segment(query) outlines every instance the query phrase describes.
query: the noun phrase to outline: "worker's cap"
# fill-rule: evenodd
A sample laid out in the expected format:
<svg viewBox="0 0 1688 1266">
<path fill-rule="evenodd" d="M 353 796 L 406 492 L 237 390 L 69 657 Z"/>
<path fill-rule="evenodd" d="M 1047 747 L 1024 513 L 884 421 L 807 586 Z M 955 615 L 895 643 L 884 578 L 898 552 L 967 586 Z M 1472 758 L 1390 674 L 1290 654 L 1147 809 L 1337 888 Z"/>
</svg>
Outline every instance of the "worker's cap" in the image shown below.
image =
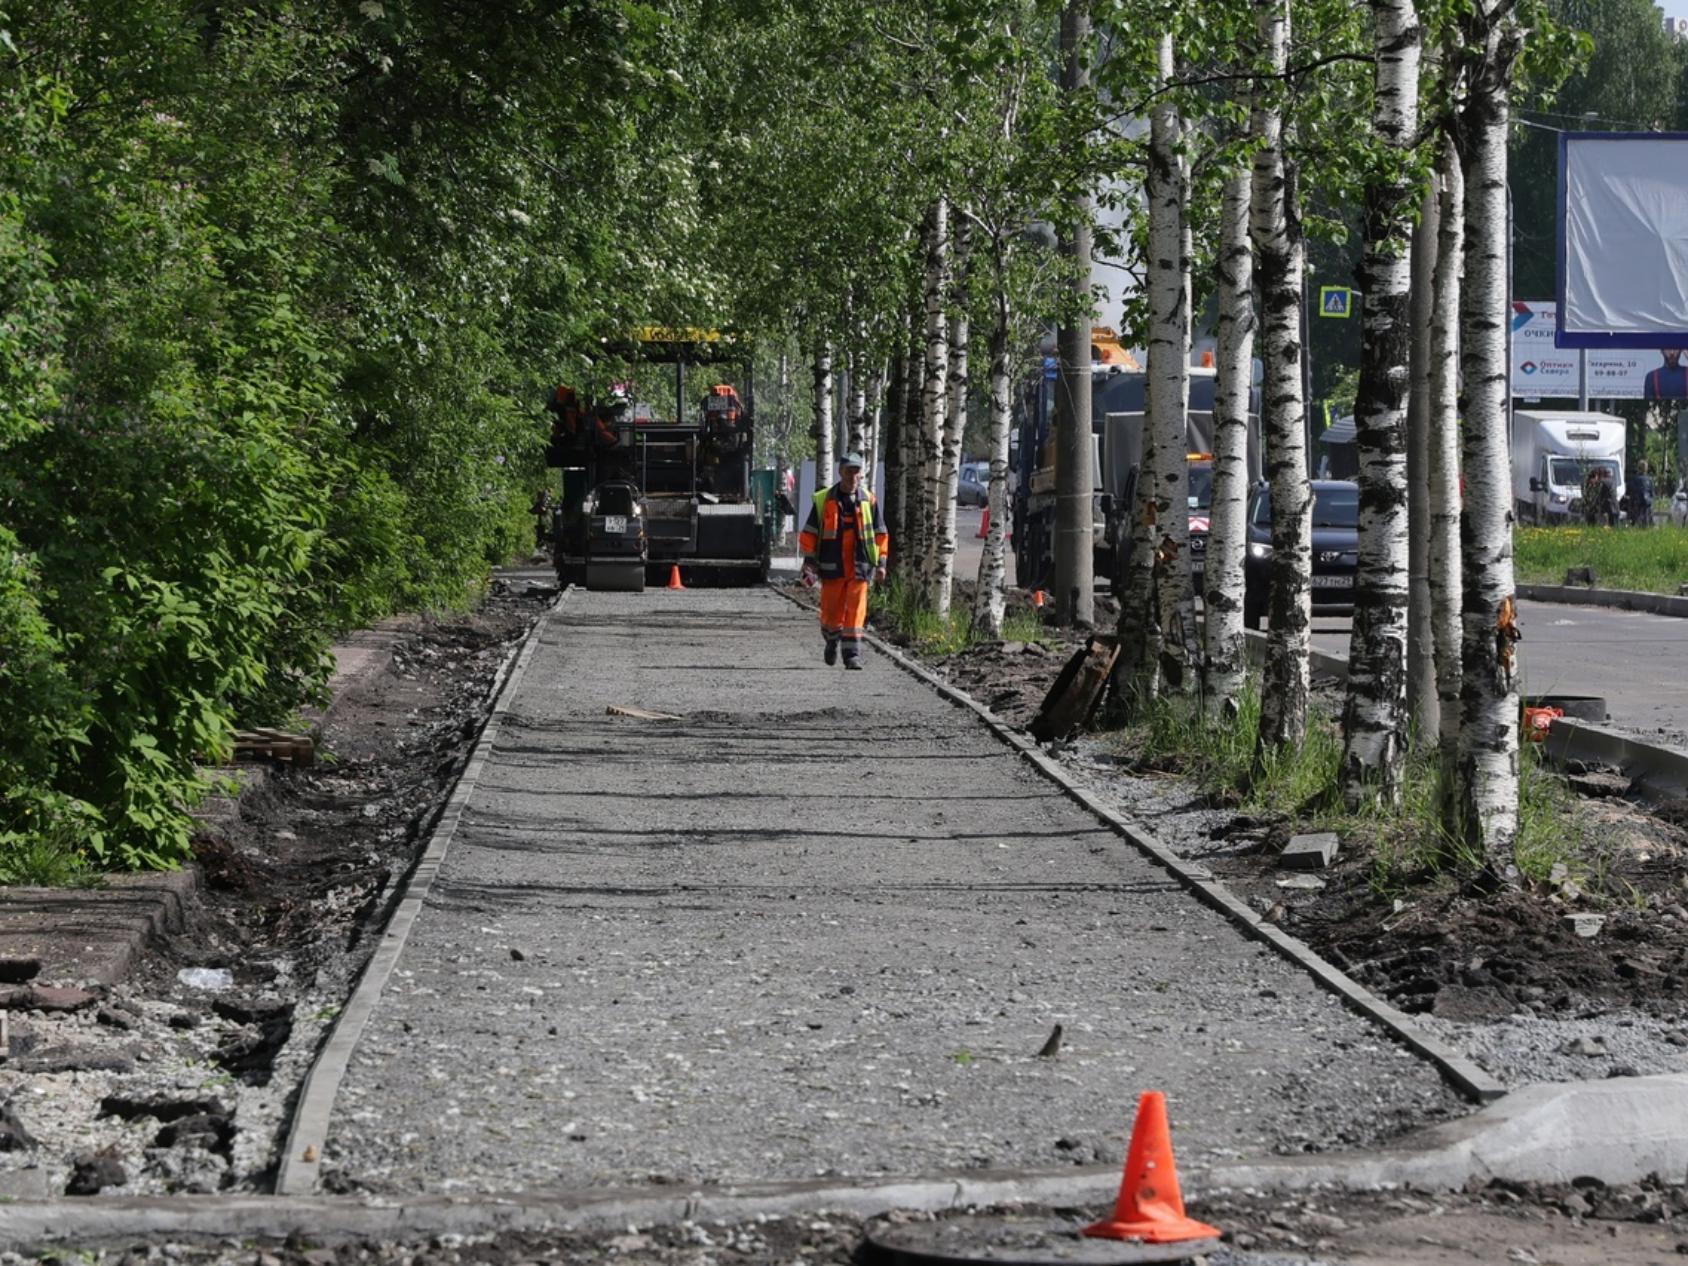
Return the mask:
<svg viewBox="0 0 1688 1266">
<path fill-rule="evenodd" d="M 840 469 L 853 467 L 859 470 L 865 468 L 865 460 L 861 453 L 852 452 L 844 455 L 839 462 Z"/>
</svg>

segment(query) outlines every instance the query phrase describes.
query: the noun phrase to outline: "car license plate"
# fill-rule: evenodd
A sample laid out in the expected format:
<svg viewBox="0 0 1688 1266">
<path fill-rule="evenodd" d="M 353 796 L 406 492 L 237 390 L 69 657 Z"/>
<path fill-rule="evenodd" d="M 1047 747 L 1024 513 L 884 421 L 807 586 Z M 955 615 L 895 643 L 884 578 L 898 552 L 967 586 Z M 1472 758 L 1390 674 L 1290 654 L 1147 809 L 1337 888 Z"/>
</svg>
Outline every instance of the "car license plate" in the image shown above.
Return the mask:
<svg viewBox="0 0 1688 1266">
<path fill-rule="evenodd" d="M 1314 588 L 1353 588 L 1353 575 L 1343 574 L 1316 574 L 1311 577 L 1311 583 Z"/>
<path fill-rule="evenodd" d="M 627 529 L 627 517 L 618 515 L 605 516 L 604 527 L 606 535 L 615 535 L 624 534 Z"/>
</svg>

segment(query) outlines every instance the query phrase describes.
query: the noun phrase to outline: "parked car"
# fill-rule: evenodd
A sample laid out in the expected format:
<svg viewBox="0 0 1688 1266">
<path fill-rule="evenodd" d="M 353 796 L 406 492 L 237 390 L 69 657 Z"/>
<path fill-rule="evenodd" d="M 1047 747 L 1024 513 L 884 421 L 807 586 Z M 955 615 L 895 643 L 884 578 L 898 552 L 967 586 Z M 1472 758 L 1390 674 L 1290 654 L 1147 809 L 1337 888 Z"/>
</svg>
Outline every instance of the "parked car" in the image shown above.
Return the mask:
<svg viewBox="0 0 1688 1266">
<path fill-rule="evenodd" d="M 1358 484 L 1352 481 L 1320 480 L 1313 482 L 1311 601 L 1315 613 L 1351 610 L 1357 565 Z M 1263 626 L 1267 612 L 1273 548 L 1271 542 L 1271 507 L 1269 487 L 1263 484 L 1255 489 L 1249 505 L 1245 565 L 1244 621 L 1247 628 L 1257 629 Z"/>
<path fill-rule="evenodd" d="M 960 466 L 957 499 L 958 504 L 964 506 L 983 506 L 987 504 L 990 475 L 990 466 L 988 462 L 968 462 Z"/>
</svg>

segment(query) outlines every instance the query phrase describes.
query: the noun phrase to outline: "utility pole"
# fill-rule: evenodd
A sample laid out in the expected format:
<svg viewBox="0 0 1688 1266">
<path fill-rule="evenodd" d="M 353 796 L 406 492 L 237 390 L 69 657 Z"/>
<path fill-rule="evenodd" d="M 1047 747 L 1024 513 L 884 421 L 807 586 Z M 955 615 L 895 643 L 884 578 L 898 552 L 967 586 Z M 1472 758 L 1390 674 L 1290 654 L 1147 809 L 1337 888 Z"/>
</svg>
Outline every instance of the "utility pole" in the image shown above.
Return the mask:
<svg viewBox="0 0 1688 1266">
<path fill-rule="evenodd" d="M 1054 561 L 1057 612 L 1064 623 L 1094 623 L 1093 498 L 1094 487 L 1091 388 L 1090 318 L 1086 309 L 1092 249 L 1091 198 L 1087 191 L 1074 194 L 1071 204 L 1072 222 L 1061 242 L 1062 253 L 1069 259 L 1077 298 L 1084 299 L 1058 331 L 1059 376 L 1056 413 L 1057 497 Z M 1070 105 L 1088 87 L 1087 45 L 1090 28 L 1088 0 L 1067 0 L 1061 21 L 1062 89 Z"/>
</svg>

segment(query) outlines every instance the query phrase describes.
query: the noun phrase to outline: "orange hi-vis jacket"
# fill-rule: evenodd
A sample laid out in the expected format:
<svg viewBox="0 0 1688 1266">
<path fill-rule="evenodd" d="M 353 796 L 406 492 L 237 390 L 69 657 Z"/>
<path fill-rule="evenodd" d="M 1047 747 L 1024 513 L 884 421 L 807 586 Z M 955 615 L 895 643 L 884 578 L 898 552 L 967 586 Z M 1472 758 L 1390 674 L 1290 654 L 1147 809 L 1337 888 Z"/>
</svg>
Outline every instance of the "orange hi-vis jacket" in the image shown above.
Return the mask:
<svg viewBox="0 0 1688 1266">
<path fill-rule="evenodd" d="M 848 578 L 865 581 L 888 560 L 888 537 L 883 527 L 875 522 L 873 496 L 864 489 L 851 498 L 845 498 L 837 484 L 815 495 L 809 516 L 799 538 L 800 550 L 805 561 L 815 569 L 823 580 Z"/>
</svg>

